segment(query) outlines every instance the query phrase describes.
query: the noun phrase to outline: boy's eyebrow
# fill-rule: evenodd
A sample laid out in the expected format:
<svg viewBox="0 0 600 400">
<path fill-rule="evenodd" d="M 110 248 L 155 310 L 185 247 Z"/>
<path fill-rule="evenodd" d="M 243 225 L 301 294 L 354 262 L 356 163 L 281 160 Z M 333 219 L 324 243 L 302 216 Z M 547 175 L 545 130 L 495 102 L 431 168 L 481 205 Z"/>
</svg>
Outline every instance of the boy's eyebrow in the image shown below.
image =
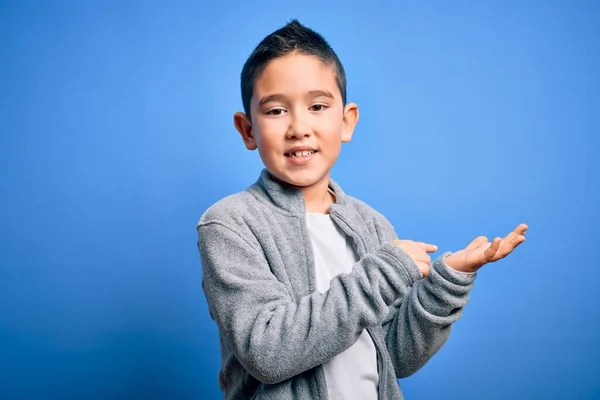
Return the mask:
<svg viewBox="0 0 600 400">
<path fill-rule="evenodd" d="M 286 98 L 284 94 L 276 93 L 274 94 L 268 95 L 261 98 L 259 102 L 259 107 L 267 103 L 274 101 L 279 101 L 283 102 Z M 335 99 L 334 95 L 330 92 L 326 90 L 312 90 L 307 93 L 307 97 L 319 97 L 321 96 L 330 98 Z"/>
<path fill-rule="evenodd" d="M 282 94 L 275 93 L 277 94 L 273 94 L 262 97 L 259 102 L 259 106 L 261 106 L 269 102 L 274 101 L 281 101 L 285 100 L 286 97 Z"/>
<path fill-rule="evenodd" d="M 308 95 L 312 97 L 322 97 L 320 96 L 327 97 L 333 99 L 335 99 L 334 95 L 330 92 L 325 90 L 312 90 L 308 92 Z"/>
</svg>

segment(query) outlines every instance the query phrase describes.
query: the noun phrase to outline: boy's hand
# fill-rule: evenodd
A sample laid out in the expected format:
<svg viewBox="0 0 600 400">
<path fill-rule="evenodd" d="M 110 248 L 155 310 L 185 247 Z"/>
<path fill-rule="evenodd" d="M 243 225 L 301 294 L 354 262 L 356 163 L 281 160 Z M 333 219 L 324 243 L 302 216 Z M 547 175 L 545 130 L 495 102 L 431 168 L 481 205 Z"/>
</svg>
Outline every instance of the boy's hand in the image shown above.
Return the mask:
<svg viewBox="0 0 600 400">
<path fill-rule="evenodd" d="M 487 263 L 494 262 L 503 258 L 509 254 L 519 245 L 525 241 L 525 233 L 528 228 L 527 224 L 519 224 L 516 229 L 504 238 L 497 237 L 490 243 L 486 237 L 481 236 L 472 241 L 466 248 L 458 251 L 448 256 L 445 260 L 448 266 L 455 270 L 465 272 L 473 273 Z"/>
<path fill-rule="evenodd" d="M 418 267 L 424 277 L 429 274 L 429 266 L 431 262 L 431 258 L 427 253 L 433 253 L 437 251 L 437 246 L 430 244 L 422 242 L 417 242 L 410 240 L 394 240 L 393 243 L 401 248 L 414 260 Z"/>
</svg>

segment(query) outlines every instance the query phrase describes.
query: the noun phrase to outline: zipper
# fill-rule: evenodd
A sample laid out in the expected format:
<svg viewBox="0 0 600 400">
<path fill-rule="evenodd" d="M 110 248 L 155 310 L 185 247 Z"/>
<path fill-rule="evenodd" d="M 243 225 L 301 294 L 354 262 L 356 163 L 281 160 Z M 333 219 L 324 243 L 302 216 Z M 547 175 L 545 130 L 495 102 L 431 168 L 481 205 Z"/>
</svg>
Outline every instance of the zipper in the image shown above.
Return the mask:
<svg viewBox="0 0 600 400">
<path fill-rule="evenodd" d="M 308 244 L 306 247 L 307 257 L 310 257 L 307 270 L 308 293 L 314 292 L 316 289 L 316 278 L 314 268 L 314 256 L 312 248 L 310 235 L 308 229 L 306 218 L 304 211 L 300 217 L 303 239 Z M 323 393 L 319 400 L 328 400 L 327 383 L 323 368 L 319 366 L 315 374 L 316 388 L 317 392 L 321 389 Z"/>
<path fill-rule="evenodd" d="M 367 252 L 367 247 L 362 237 L 358 236 L 346 221 L 342 215 L 341 215 L 332 207 L 330 213 L 333 219 L 340 227 L 344 233 L 350 237 L 354 245 L 354 248 L 360 260 Z M 369 334 L 374 344 L 376 350 L 378 370 L 378 399 L 381 399 L 384 380 L 387 378 L 383 372 L 383 353 L 381 349 L 381 345 L 380 340 L 376 338 L 372 328 L 366 328 L 366 330 Z"/>
</svg>

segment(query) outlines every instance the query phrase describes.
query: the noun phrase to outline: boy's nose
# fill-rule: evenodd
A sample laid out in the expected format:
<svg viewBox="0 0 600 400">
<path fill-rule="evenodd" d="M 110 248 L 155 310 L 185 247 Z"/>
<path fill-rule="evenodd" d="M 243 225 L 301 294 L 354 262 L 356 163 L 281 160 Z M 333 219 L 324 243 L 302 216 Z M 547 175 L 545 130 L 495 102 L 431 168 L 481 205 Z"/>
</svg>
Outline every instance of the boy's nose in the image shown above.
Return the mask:
<svg viewBox="0 0 600 400">
<path fill-rule="evenodd" d="M 305 124 L 299 118 L 295 118 L 292 122 L 288 128 L 286 135 L 288 139 L 297 139 L 305 137 L 310 136 L 311 132 L 309 127 Z"/>
</svg>

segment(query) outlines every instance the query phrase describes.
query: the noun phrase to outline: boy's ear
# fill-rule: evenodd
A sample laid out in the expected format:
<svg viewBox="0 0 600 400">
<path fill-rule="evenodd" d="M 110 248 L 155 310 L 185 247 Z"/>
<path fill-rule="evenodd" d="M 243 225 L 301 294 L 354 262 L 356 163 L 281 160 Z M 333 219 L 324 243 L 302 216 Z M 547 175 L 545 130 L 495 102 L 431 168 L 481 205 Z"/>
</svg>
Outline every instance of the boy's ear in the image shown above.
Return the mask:
<svg viewBox="0 0 600 400">
<path fill-rule="evenodd" d="M 247 115 L 241 112 L 236 112 L 233 119 L 235 127 L 242 137 L 245 145 L 248 150 L 256 150 L 257 146 L 252 130 L 252 124 L 250 120 Z"/>
<path fill-rule="evenodd" d="M 348 103 L 344 109 L 343 124 L 342 142 L 346 143 L 351 141 L 354 131 L 356 125 L 359 119 L 359 113 L 358 106 L 354 103 Z"/>
</svg>

